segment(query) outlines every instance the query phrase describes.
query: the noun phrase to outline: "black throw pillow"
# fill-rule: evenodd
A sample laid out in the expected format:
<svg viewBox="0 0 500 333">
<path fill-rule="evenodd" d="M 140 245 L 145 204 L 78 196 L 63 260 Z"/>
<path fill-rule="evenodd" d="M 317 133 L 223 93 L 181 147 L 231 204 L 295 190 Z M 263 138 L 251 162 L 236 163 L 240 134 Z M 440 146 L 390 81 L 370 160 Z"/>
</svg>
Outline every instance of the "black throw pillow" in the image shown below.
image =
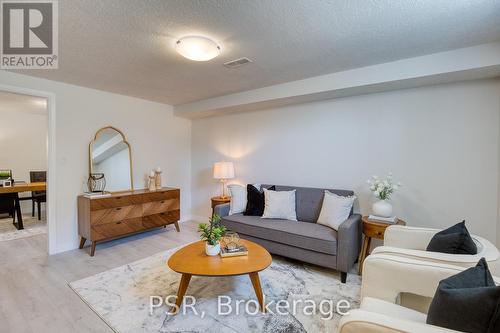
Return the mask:
<svg viewBox="0 0 500 333">
<path fill-rule="evenodd" d="M 457 224 L 434 235 L 429 243 L 427 247 L 427 251 L 454 254 L 469 254 L 473 255 L 477 254 L 477 247 L 469 233 L 465 225 L 465 220 Z"/>
<path fill-rule="evenodd" d="M 485 259 L 482 257 L 476 266 L 463 271 L 440 282 L 430 306 L 426 322 L 429 324 L 464 332 L 475 333 L 496 333 L 500 332 L 500 287 L 496 286 L 489 270 Z"/>
<path fill-rule="evenodd" d="M 253 184 L 247 184 L 247 205 L 245 210 L 244 215 L 249 216 L 262 216 L 264 211 L 265 198 L 264 197 L 264 192 L 259 190 Z M 275 186 L 272 186 L 267 189 L 271 190 L 275 190 Z"/>
</svg>

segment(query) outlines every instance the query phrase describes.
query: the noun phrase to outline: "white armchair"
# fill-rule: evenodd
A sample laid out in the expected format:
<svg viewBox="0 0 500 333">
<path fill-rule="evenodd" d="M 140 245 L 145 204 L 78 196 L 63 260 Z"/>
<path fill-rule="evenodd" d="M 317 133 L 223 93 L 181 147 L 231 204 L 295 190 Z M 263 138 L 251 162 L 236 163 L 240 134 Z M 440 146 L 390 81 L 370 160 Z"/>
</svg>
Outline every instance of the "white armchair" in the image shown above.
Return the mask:
<svg viewBox="0 0 500 333">
<path fill-rule="evenodd" d="M 368 333 L 395 332 L 421 332 L 426 333 L 451 332 L 455 331 L 426 324 L 427 309 L 440 281 L 464 270 L 464 267 L 426 261 L 389 254 L 372 254 L 365 259 L 361 292 L 361 304 L 360 309 L 352 310 L 349 315 L 344 316 L 339 323 L 339 332 L 343 333 L 360 332 Z M 420 312 L 401 305 L 401 295 L 404 293 L 415 295 L 424 304 L 417 304 Z M 500 279 L 494 277 L 495 282 L 499 285 Z"/>
<path fill-rule="evenodd" d="M 476 235 L 471 235 L 477 247 L 478 251 L 477 255 L 451 254 L 425 251 L 433 235 L 441 230 L 435 229 L 392 225 L 386 229 L 384 239 L 384 245 L 376 248 L 371 252 L 374 254 L 381 254 L 383 253 L 397 255 L 402 257 L 418 259 L 438 263 L 447 264 L 464 267 L 470 267 L 475 266 L 481 257 L 485 258 L 493 275 L 500 276 L 500 257 L 498 249 L 492 243 L 485 239 Z"/>
</svg>

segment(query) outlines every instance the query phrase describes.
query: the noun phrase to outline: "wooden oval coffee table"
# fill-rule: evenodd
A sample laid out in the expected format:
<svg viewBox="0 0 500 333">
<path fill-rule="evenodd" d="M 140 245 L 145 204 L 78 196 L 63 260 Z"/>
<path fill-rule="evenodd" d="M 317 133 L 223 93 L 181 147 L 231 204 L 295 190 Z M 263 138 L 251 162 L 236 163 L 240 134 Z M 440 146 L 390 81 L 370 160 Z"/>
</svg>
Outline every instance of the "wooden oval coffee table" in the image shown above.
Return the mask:
<svg viewBox="0 0 500 333">
<path fill-rule="evenodd" d="M 171 256 L 168 261 L 168 266 L 175 272 L 182 274 L 177 295 L 176 304 L 179 309 L 191 279 L 192 275 L 214 277 L 242 275 L 247 274 L 249 275 L 261 309 L 264 313 L 263 294 L 258 273 L 268 267 L 272 262 L 272 257 L 266 249 L 259 245 L 250 241 L 241 239 L 240 241 L 248 250 L 248 256 L 227 257 L 223 258 L 219 256 L 207 256 L 205 253 L 205 241 L 199 241 L 188 245 L 180 249 Z"/>
</svg>

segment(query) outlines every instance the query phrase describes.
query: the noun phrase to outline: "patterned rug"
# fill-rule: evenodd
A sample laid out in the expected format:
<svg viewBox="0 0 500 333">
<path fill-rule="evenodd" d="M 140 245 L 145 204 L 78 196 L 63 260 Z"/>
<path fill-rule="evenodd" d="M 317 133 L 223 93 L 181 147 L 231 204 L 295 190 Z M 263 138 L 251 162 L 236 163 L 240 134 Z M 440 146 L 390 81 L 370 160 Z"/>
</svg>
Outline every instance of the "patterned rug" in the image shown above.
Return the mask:
<svg viewBox="0 0 500 333">
<path fill-rule="evenodd" d="M 176 295 L 180 274 L 171 271 L 165 263 L 176 248 L 165 252 L 70 283 L 70 287 L 116 332 L 223 332 L 275 332 L 335 332 L 341 315 L 335 312 L 338 301 L 349 302 L 351 308 L 359 308 L 359 294 L 361 279 L 357 274 L 348 274 L 347 284 L 341 284 L 338 272 L 274 256 L 272 265 L 260 273 L 261 282 L 267 303 L 274 302 L 269 306 L 270 312 L 263 314 L 256 310 L 254 303 L 250 302 L 236 306 L 236 300 L 248 301 L 255 300 L 255 294 L 248 276 L 223 277 L 221 278 L 193 276 L 186 294 L 191 295 L 197 300 L 194 308 L 184 307 L 186 313 L 180 312 L 176 316 L 166 315 L 170 308 L 165 304 L 159 305 L 160 301 L 156 297 L 153 302 L 156 307 L 151 308 L 150 303 L 151 296 L 160 296 L 163 300 L 170 295 Z M 221 307 L 223 314 L 217 312 L 219 294 L 231 297 L 232 313 L 226 314 L 230 308 L 226 305 Z M 276 302 L 282 300 L 287 301 L 288 308 L 277 312 Z M 316 304 L 314 310 L 311 304 Z"/>
<path fill-rule="evenodd" d="M 0 218 L 0 241 L 7 241 L 17 239 L 24 238 L 47 233 L 47 227 L 45 219 L 38 221 L 36 217 L 31 217 L 31 215 L 23 215 L 23 222 L 24 230 L 17 230 L 12 222 L 12 218 Z"/>
</svg>

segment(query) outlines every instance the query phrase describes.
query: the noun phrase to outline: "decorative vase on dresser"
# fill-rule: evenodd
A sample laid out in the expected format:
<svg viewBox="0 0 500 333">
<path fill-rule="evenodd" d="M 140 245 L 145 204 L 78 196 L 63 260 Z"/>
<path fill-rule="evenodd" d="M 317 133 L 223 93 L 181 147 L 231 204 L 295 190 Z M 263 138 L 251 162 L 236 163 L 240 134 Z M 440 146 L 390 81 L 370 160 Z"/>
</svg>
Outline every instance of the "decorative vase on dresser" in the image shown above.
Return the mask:
<svg viewBox="0 0 500 333">
<path fill-rule="evenodd" d="M 78 196 L 78 231 L 81 238 L 80 249 L 84 246 L 87 240 L 91 241 L 91 256 L 94 256 L 96 243 L 106 241 L 149 230 L 155 228 L 174 224 L 177 231 L 180 231 L 178 223 L 180 216 L 180 190 L 173 188 L 162 188 L 153 192 L 146 190 L 135 190 L 113 193 L 107 196 L 93 197 L 82 195 Z"/>
</svg>

